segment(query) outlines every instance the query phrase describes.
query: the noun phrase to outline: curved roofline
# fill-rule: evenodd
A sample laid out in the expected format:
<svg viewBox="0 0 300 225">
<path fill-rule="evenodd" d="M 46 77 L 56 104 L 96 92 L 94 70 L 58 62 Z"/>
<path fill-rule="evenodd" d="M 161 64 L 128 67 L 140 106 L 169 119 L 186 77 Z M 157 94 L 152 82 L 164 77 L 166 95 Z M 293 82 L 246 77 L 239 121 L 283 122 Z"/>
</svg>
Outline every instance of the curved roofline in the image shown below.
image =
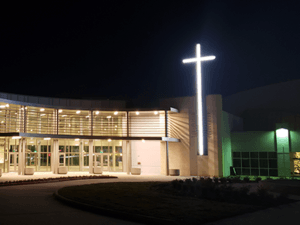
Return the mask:
<svg viewBox="0 0 300 225">
<path fill-rule="evenodd" d="M 126 108 L 126 101 L 120 100 L 88 100 L 76 99 L 60 98 L 46 97 L 26 95 L 14 94 L 10 93 L 0 92 L 0 101 L 11 104 L 25 105 L 29 106 L 42 107 L 56 108 L 77 109 L 84 109 L 89 110 L 98 108 L 105 109 L 111 109 L 113 110 L 122 108 L 122 109 Z"/>
</svg>

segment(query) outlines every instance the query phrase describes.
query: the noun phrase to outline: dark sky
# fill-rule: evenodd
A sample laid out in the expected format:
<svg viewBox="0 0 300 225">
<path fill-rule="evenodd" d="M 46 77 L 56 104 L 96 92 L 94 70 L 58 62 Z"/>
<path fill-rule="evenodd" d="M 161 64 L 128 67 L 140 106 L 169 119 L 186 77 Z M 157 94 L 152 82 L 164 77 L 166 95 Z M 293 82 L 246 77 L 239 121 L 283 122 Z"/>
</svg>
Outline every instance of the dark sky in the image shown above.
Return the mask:
<svg viewBox="0 0 300 225">
<path fill-rule="evenodd" d="M 204 94 L 221 94 L 225 96 L 241 91 L 274 83 L 282 82 L 299 78 L 298 68 L 300 56 L 300 27 L 299 1 L 161 1 L 72 1 L 38 1 L 41 3 L 16 2 L 0 5 L 0 63 L 1 85 L 0 92 L 5 92 L 41 96 L 89 99 L 135 99 L 138 105 L 146 105 L 160 98 L 186 96 L 194 95 L 195 64 L 182 64 L 182 59 L 194 57 L 196 44 L 201 43 L 202 55 L 216 55 L 216 60 L 202 63 Z"/>
</svg>

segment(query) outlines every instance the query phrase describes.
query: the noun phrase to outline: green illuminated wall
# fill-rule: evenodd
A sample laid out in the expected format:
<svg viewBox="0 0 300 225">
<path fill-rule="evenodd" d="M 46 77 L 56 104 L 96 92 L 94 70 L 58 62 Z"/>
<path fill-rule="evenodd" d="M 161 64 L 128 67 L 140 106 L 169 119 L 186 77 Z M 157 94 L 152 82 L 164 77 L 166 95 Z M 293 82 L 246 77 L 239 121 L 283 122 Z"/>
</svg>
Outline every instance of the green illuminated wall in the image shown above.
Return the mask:
<svg viewBox="0 0 300 225">
<path fill-rule="evenodd" d="M 235 132 L 231 133 L 231 148 L 233 152 L 250 152 L 254 151 L 271 152 L 275 152 L 275 132 L 273 131 L 250 131 L 248 132 Z"/>
<path fill-rule="evenodd" d="M 223 176 L 229 176 L 230 174 L 230 168 L 232 165 L 232 157 L 231 146 L 230 127 L 229 120 L 230 122 L 229 114 L 223 111 L 222 116 L 222 156 L 223 172 Z"/>
</svg>

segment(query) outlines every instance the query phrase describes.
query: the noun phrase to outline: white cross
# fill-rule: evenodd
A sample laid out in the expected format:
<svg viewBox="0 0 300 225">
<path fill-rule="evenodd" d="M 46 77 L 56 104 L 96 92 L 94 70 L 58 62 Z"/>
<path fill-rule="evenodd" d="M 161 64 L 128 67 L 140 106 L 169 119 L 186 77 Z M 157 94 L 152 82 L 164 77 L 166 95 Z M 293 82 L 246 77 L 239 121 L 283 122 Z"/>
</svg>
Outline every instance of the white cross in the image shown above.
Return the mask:
<svg viewBox="0 0 300 225">
<path fill-rule="evenodd" d="M 215 59 L 215 56 L 211 56 L 201 57 L 200 48 L 200 44 L 196 44 L 196 58 L 192 58 L 186 59 L 183 60 L 183 63 L 187 63 L 196 62 L 196 71 L 197 73 L 196 84 L 197 110 L 197 119 L 198 147 L 198 151 L 200 155 L 203 155 L 204 150 L 203 135 L 203 119 L 202 114 L 203 116 L 202 107 L 202 84 L 201 65 L 201 61 L 206 61 Z"/>
</svg>

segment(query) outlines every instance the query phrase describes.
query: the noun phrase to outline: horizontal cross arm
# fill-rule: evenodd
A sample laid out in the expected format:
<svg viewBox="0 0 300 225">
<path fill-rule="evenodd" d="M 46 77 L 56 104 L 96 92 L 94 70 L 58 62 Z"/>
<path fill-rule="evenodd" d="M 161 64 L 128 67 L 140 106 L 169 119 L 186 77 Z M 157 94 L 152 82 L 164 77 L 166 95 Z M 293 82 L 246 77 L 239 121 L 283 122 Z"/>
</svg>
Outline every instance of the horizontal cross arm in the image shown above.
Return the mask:
<svg viewBox="0 0 300 225">
<path fill-rule="evenodd" d="M 201 56 L 200 61 L 204 61 L 213 60 L 215 59 L 215 56 L 205 56 L 207 57 L 202 57 Z M 188 59 L 184 59 L 183 62 L 184 63 L 196 62 L 200 59 L 198 58 L 190 58 Z"/>
</svg>

